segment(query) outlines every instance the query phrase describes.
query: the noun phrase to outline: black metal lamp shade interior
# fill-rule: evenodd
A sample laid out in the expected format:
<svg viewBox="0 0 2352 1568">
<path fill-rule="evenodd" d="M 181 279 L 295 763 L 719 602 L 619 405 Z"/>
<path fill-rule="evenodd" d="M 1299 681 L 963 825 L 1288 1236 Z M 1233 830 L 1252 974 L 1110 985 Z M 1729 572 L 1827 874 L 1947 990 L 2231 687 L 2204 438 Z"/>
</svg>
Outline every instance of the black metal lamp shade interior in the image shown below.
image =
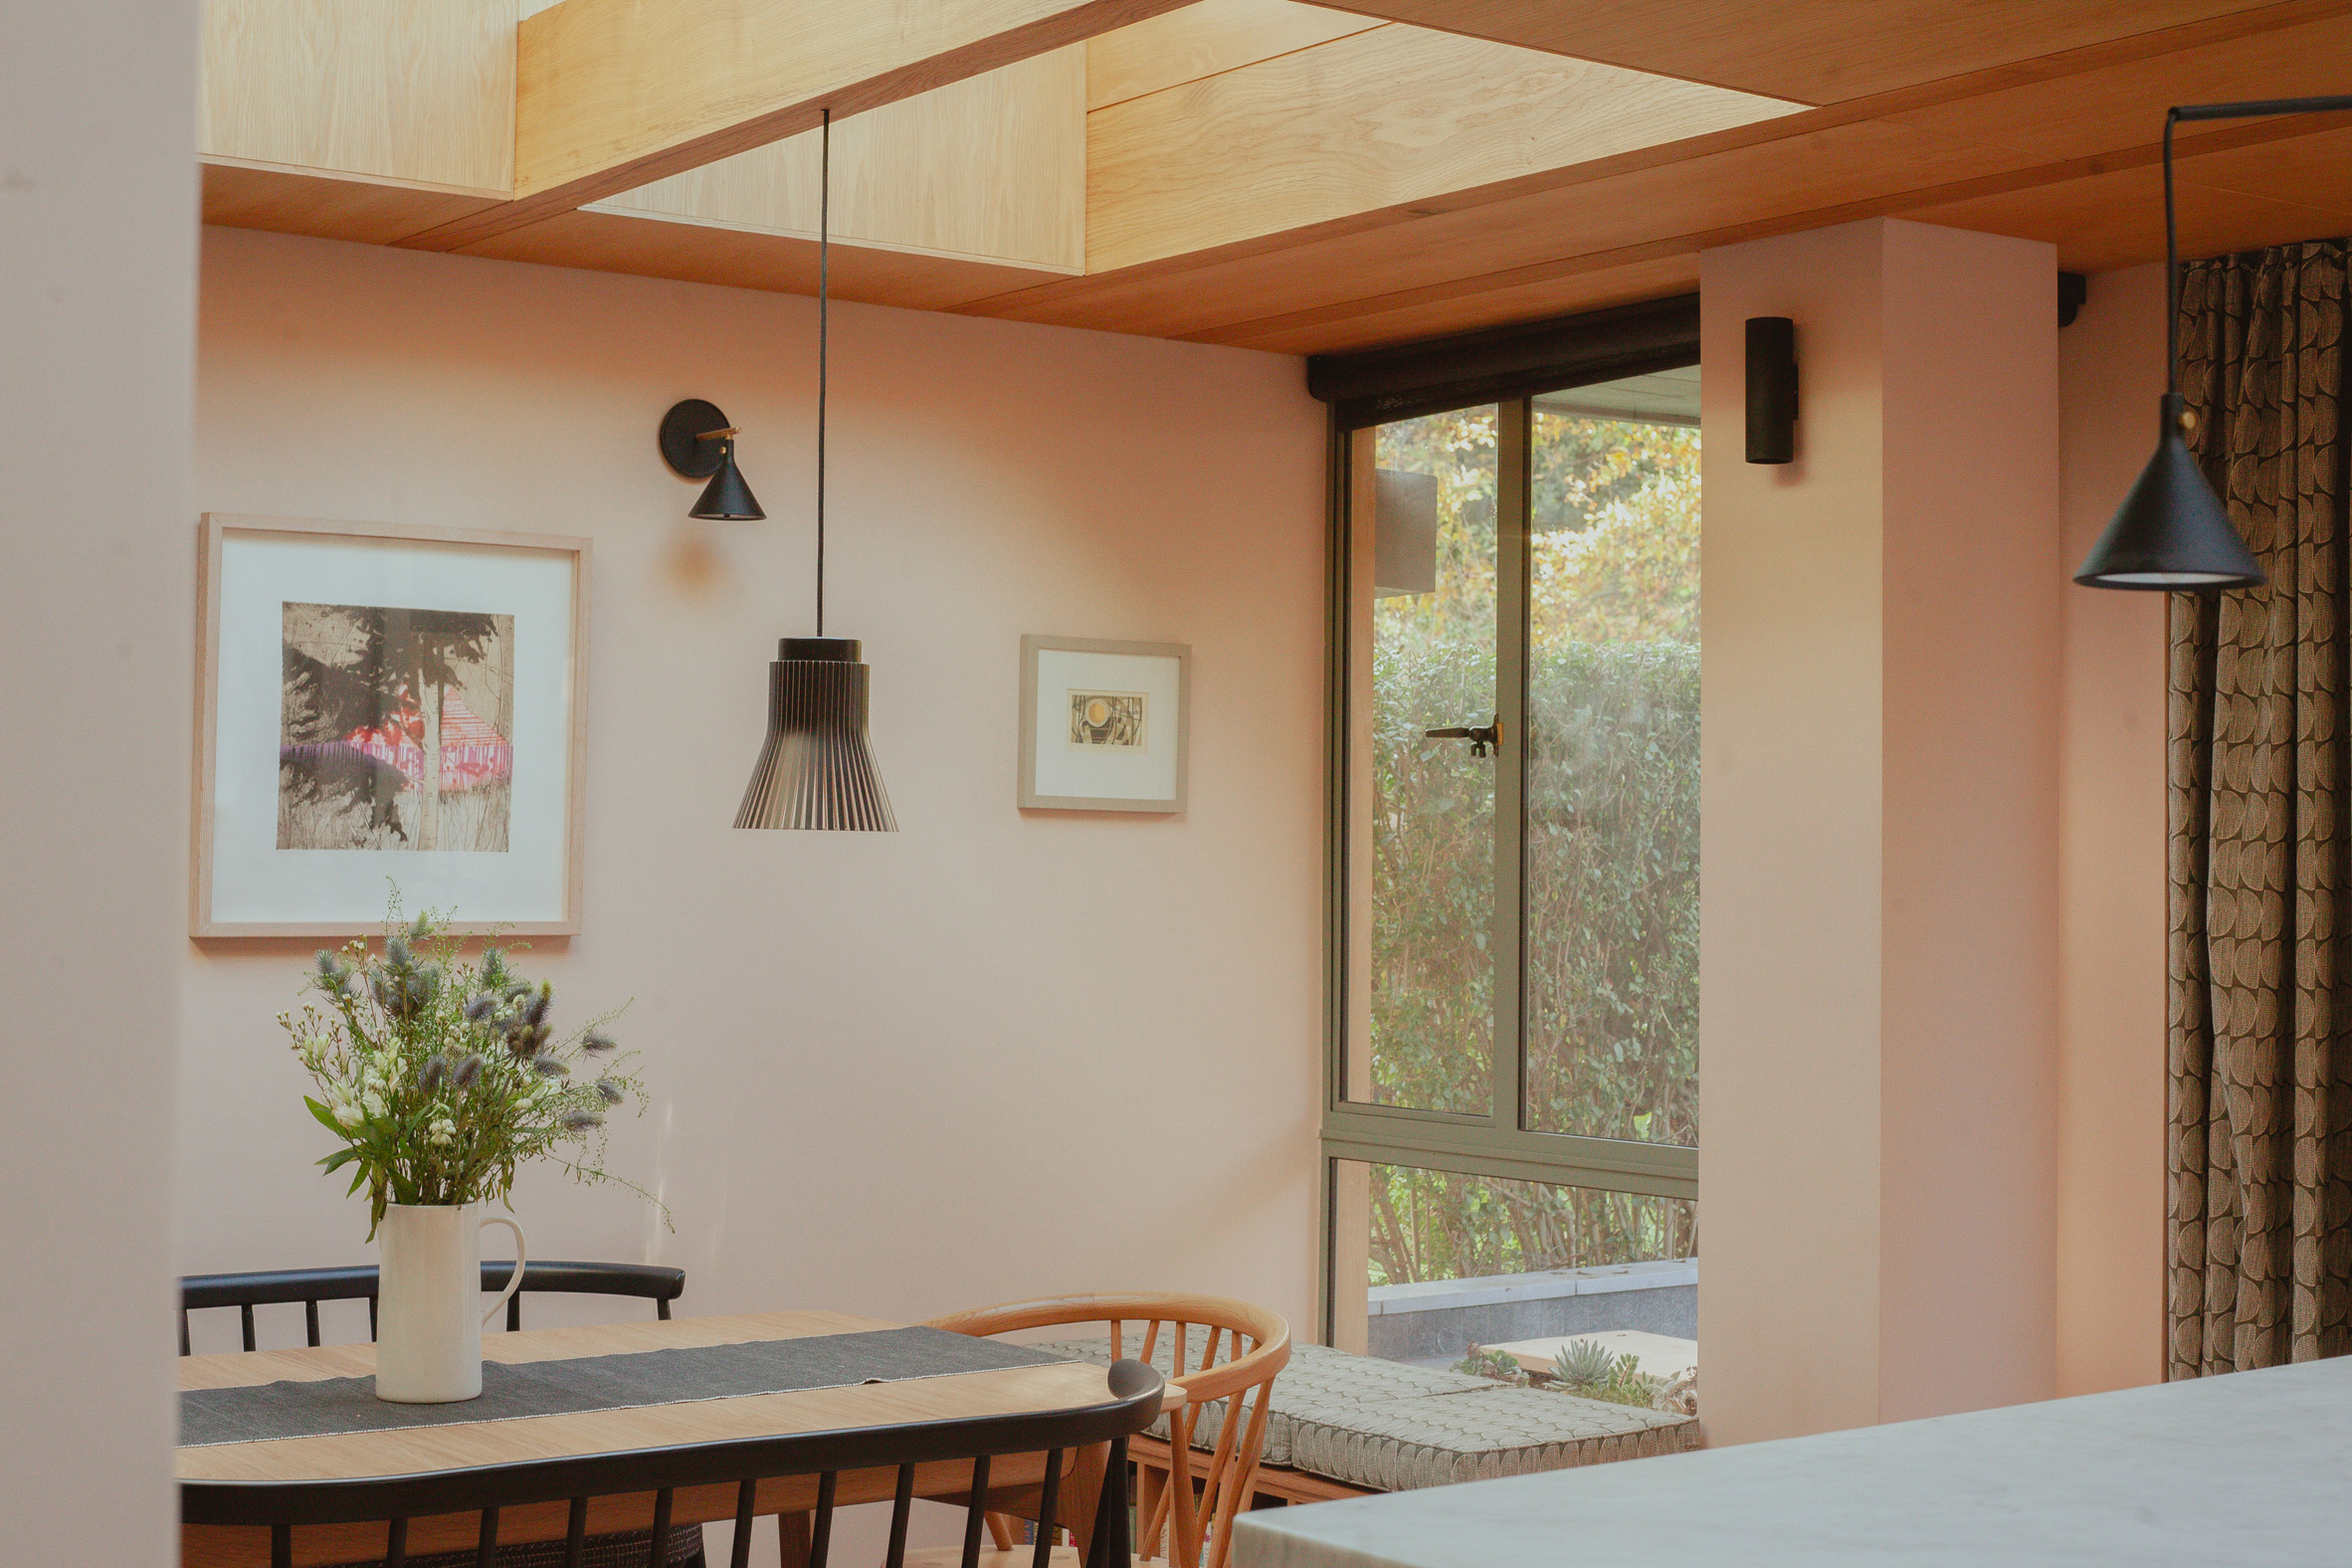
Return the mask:
<svg viewBox="0 0 2352 1568">
<path fill-rule="evenodd" d="M 766 516 L 741 475 L 735 460 L 732 436 L 718 439 L 720 461 L 715 472 L 688 515 L 693 518 L 707 520 L 761 520 Z"/>
<path fill-rule="evenodd" d="M 2159 443 L 2155 454 L 2072 580 L 2084 586 L 2155 591 L 2214 591 L 2258 586 L 2266 580 L 2184 442 L 2181 428 L 2182 398 L 2169 392 L 2161 400 Z"/>
<path fill-rule="evenodd" d="M 869 668 L 860 661 L 861 644 L 855 639 L 785 638 L 771 667 L 769 718 L 765 741 L 734 824 L 735 828 L 896 832 L 896 822 L 871 751 L 868 734 Z"/>
</svg>

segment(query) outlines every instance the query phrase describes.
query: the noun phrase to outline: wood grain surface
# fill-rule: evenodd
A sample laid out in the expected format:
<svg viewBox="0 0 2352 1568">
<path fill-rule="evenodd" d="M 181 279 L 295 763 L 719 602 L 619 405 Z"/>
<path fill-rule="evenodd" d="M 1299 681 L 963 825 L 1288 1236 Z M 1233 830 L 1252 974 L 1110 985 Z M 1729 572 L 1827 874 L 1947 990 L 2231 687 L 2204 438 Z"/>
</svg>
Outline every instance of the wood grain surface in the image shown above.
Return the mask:
<svg viewBox="0 0 2352 1568">
<path fill-rule="evenodd" d="M 1107 1397 L 1106 1371 L 1092 1364 L 1065 1363 L 827 1389 L 456 1425 L 182 1448 L 175 1466 L 180 1479 L 261 1480 L 351 1478 L 846 1428 L 1055 1410 L 1097 1403 Z M 508 1364 L 893 1328 L 899 1324 L 836 1311 L 793 1311 L 515 1332 L 486 1337 L 484 1359 Z M 373 1375 L 374 1346 L 349 1345 L 185 1357 L 180 1362 L 182 1390 Z M 244 1568 L 269 1562 L 267 1530 L 214 1526 L 183 1526 L 183 1568 Z M 296 1529 L 294 1536 L 296 1568 L 369 1559 L 384 1552 L 385 1526 L 374 1524 Z M 478 1516 L 470 1513 L 411 1521 L 409 1548 L 413 1554 L 472 1546 Z M 567 1509 L 558 1503 L 503 1510 L 498 1537 L 505 1542 L 561 1538 Z M 736 1498 L 732 1484 L 679 1490 L 672 1517 L 681 1524 L 733 1518 Z M 651 1520 L 653 1497 L 649 1494 L 601 1497 L 590 1504 L 591 1532 L 644 1528 Z M 816 1476 L 767 1480 L 757 1489 L 757 1513 L 797 1512 L 815 1506 Z M 953 1498 L 969 1486 L 968 1462 L 919 1466 L 917 1494 Z M 894 1471 L 846 1471 L 839 1482 L 840 1505 L 889 1498 Z M 1042 1477 L 1042 1457 L 1022 1455 L 993 1462 L 995 1486 L 1034 1484 Z"/>
</svg>

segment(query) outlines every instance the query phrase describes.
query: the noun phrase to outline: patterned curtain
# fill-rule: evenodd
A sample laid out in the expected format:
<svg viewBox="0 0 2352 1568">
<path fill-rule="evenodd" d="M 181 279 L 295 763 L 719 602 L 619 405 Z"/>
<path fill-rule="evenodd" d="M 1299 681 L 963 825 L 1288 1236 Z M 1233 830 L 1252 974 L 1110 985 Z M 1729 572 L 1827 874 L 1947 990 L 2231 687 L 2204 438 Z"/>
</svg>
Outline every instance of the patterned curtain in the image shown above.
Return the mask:
<svg viewBox="0 0 2352 1568">
<path fill-rule="evenodd" d="M 2351 915 L 2352 776 L 2347 702 L 2346 447 L 2338 428 L 2349 241 L 2256 251 L 2185 267 L 2181 312 L 2183 394 L 2196 421 L 2191 447 L 2271 582 L 2262 590 L 2172 598 L 2169 686 L 2170 890 L 2169 1377 L 2180 1378 L 2325 1357 L 2352 1351 L 2352 942 L 2337 932 L 2339 897 Z"/>
</svg>

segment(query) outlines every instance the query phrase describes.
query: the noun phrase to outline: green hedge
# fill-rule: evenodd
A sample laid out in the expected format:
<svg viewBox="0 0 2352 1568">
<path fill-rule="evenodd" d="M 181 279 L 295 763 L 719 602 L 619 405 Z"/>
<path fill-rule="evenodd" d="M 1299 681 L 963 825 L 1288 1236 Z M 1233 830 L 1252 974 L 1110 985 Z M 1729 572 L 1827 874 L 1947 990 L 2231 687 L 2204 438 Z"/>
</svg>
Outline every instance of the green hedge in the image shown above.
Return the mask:
<svg viewBox="0 0 2352 1568">
<path fill-rule="evenodd" d="M 1542 1130 L 1689 1145 L 1696 1143 L 1699 650 L 1688 643 L 1568 643 L 1540 647 L 1530 657 L 1525 948 L 1528 1123 Z M 1424 728 L 1482 719 L 1494 708 L 1493 656 L 1464 640 L 1384 636 L 1375 654 L 1372 1072 L 1381 1101 L 1464 1112 L 1487 1109 L 1493 972 L 1486 953 L 1492 903 L 1493 759 L 1472 758 L 1466 742 L 1426 740 Z M 1459 1217 L 1414 1219 L 1412 1229 L 1461 1231 L 1460 1245 L 1414 1245 L 1382 1264 L 1376 1217 L 1375 1266 L 1393 1279 L 1487 1272 L 1505 1254 L 1525 1268 L 1559 1267 L 1567 1254 L 1598 1263 L 1612 1248 L 1645 1257 L 1688 1252 L 1688 1205 L 1551 1200 L 1542 1189 L 1449 1177 L 1423 1193 L 1403 1174 L 1395 1198 L 1425 1210 L 1442 1187 Z"/>
</svg>

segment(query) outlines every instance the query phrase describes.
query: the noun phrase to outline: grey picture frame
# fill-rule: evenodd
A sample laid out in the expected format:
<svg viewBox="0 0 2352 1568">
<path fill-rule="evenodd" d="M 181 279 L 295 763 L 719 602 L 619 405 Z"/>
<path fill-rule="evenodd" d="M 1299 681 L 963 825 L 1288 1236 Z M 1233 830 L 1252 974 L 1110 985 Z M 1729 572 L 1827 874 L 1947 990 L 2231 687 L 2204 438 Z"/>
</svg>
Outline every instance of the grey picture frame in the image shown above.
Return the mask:
<svg viewBox="0 0 2352 1568">
<path fill-rule="evenodd" d="M 1021 696 L 1019 742 L 1019 809 L 1027 810 L 1109 812 L 1173 815 L 1187 811 L 1189 781 L 1191 647 L 1183 644 L 1126 641 L 1028 634 L 1021 639 Z M 1164 660 L 1174 663 L 1176 683 L 1176 725 L 1173 793 L 1165 795 L 1127 796 L 1073 795 L 1041 792 L 1036 765 L 1040 715 L 1040 654 L 1048 652 L 1111 655 Z"/>
</svg>

